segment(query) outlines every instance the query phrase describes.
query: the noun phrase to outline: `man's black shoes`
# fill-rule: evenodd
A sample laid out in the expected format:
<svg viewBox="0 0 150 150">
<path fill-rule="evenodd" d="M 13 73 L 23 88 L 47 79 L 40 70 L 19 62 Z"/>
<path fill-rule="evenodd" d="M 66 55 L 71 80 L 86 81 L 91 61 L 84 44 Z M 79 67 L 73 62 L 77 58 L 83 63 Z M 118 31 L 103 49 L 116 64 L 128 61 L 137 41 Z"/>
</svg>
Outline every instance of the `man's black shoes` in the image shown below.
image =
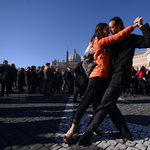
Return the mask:
<svg viewBox="0 0 150 150">
<path fill-rule="evenodd" d="M 114 137 L 116 137 L 116 139 L 121 139 L 121 138 L 125 140 L 128 140 L 132 141 L 132 134 L 129 132 L 125 133 L 119 132 L 115 133 L 111 133 L 111 135 Z"/>
<path fill-rule="evenodd" d="M 90 138 L 92 135 L 92 134 L 86 131 L 79 140 L 77 144 L 80 145 L 84 145 L 88 143 Z"/>
<path fill-rule="evenodd" d="M 116 137 L 116 139 L 118 139 L 122 138 L 124 140 L 128 140 L 132 141 L 132 134 L 129 132 L 124 133 L 120 132 L 116 132 L 118 133 L 111 133 L 112 136 Z M 77 144 L 80 145 L 86 145 L 89 141 L 90 137 L 91 139 L 92 133 L 90 133 L 86 131 L 81 137 L 78 142 Z"/>
</svg>

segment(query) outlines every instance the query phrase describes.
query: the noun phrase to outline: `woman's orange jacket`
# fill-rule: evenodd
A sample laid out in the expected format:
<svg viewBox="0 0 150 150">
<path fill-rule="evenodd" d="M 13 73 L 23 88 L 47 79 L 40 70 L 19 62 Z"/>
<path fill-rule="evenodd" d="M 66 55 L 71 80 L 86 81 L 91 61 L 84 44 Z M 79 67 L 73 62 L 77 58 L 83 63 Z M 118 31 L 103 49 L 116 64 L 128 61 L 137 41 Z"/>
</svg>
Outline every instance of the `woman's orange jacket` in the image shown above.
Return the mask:
<svg viewBox="0 0 150 150">
<path fill-rule="evenodd" d="M 95 39 L 94 44 L 93 42 L 93 47 L 96 48 L 96 52 L 94 54 L 94 59 L 96 64 L 97 64 L 96 66 L 91 73 L 89 77 L 89 78 L 96 77 L 100 77 L 107 78 L 109 73 L 110 57 L 110 53 L 108 54 L 104 54 L 103 49 L 103 48 L 120 40 L 121 40 L 131 33 L 134 29 L 134 27 L 132 26 L 128 26 L 128 27 L 124 29 L 116 34 L 108 37 L 105 37 L 101 39 Z"/>
</svg>

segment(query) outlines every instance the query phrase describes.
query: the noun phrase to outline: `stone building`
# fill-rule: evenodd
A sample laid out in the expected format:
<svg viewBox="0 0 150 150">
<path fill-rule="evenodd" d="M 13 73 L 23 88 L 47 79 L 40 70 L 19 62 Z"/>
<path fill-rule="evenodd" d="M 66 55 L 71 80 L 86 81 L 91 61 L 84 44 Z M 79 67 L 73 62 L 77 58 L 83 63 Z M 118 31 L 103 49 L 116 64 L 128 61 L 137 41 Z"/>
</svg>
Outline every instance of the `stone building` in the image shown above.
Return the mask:
<svg viewBox="0 0 150 150">
<path fill-rule="evenodd" d="M 150 66 L 150 48 L 147 48 L 147 51 L 142 52 L 134 54 L 133 61 L 133 67 L 136 68 L 136 67 L 141 68 L 143 66 L 148 67 L 146 66 Z"/>
<path fill-rule="evenodd" d="M 71 53 L 70 57 L 67 49 L 66 56 L 66 63 L 63 59 L 62 62 L 59 62 L 59 60 L 56 60 L 56 59 L 52 61 L 51 62 L 51 67 L 52 65 L 55 69 L 58 68 L 60 69 L 60 72 L 66 71 L 68 66 L 74 69 L 79 62 L 81 62 L 81 58 L 79 54 L 77 54 L 76 49 L 74 49 L 72 55 Z"/>
</svg>

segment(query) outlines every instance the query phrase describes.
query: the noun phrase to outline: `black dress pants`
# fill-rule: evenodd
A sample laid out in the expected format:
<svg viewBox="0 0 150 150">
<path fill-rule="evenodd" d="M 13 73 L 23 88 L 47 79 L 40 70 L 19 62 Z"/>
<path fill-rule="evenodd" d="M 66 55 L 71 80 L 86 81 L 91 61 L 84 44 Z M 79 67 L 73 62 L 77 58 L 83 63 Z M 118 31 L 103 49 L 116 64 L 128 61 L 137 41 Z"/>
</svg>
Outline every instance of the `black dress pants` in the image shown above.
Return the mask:
<svg viewBox="0 0 150 150">
<path fill-rule="evenodd" d="M 27 94 L 31 94 L 31 89 L 30 91 L 31 84 L 27 84 Z"/>
<path fill-rule="evenodd" d="M 82 117 L 86 110 L 92 102 L 94 111 L 101 102 L 101 100 L 105 91 L 107 87 L 107 79 L 99 77 L 94 77 L 89 79 L 87 88 L 83 99 L 79 105 L 76 112 L 74 116 L 73 122 L 76 126 L 77 125 Z"/>
<path fill-rule="evenodd" d="M 91 133 L 95 131 L 105 118 L 107 115 L 108 113 L 112 121 L 117 128 L 120 132 L 129 132 L 128 128 L 120 111 L 116 105 L 116 102 L 121 94 L 123 90 L 123 88 L 113 87 L 108 87 L 106 91 L 105 92 L 100 105 L 98 106 L 89 122 L 87 129 L 87 131 Z"/>
<path fill-rule="evenodd" d="M 73 101 L 76 102 L 77 100 L 78 95 L 80 88 L 79 87 L 75 87 L 74 94 L 74 96 Z"/>
<path fill-rule="evenodd" d="M 5 80 L 1 82 L 2 87 L 2 91 L 1 95 L 3 96 L 4 94 L 4 90 L 6 85 L 6 91 L 7 97 L 9 95 L 10 85 L 10 83 L 5 81 Z"/>
</svg>

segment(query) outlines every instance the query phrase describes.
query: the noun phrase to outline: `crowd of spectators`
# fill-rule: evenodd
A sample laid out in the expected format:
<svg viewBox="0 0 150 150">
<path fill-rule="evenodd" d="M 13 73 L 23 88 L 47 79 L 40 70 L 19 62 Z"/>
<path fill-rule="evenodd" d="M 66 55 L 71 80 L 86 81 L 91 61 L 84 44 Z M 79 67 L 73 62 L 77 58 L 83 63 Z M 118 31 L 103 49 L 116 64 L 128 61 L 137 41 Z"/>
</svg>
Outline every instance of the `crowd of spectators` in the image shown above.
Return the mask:
<svg viewBox="0 0 150 150">
<path fill-rule="evenodd" d="M 132 67 L 131 82 L 131 86 L 125 89 L 125 93 L 126 93 L 130 95 L 135 94 L 139 94 L 144 95 L 142 94 L 149 95 L 150 93 L 150 72 L 149 67 L 144 67 L 143 65 L 139 70 L 138 66 L 137 68 Z"/>
<path fill-rule="evenodd" d="M 39 66 L 37 69 L 36 66 L 28 66 L 27 69 L 23 68 L 17 70 L 14 64 L 9 65 L 7 60 L 5 60 L 4 59 L 3 64 L 0 68 L 0 74 L 1 92 L 1 96 L 4 96 L 4 91 L 6 86 L 6 94 L 8 97 L 9 93 L 16 91 L 16 90 L 22 92 L 20 91 L 25 91 L 24 87 L 26 86 L 27 88 L 26 93 L 28 94 L 39 93 L 44 95 L 45 96 L 51 96 L 53 92 L 54 93 L 60 93 L 62 89 L 68 89 L 68 93 L 71 94 L 73 94 L 74 81 L 74 74 L 71 72 L 69 70 L 70 67 L 68 67 L 68 71 L 63 72 L 61 73 L 58 67 L 55 70 L 53 66 L 50 66 L 50 63 L 46 63 L 45 66 Z"/>
<path fill-rule="evenodd" d="M 8 65 L 8 61 L 4 59 L 3 64 L 0 68 L 0 74 L 1 92 L 1 96 L 4 96 L 4 91 L 6 86 L 6 95 L 17 90 L 21 92 L 22 91 L 24 91 L 28 94 L 32 94 L 37 93 L 43 94 L 43 96 L 50 96 L 54 93 L 60 93 L 62 89 L 63 90 L 68 90 L 68 94 L 72 94 L 76 93 L 76 89 L 74 88 L 79 88 L 79 85 L 77 86 L 78 81 L 77 78 L 78 77 L 74 72 L 72 68 L 68 67 L 66 72 L 60 72 L 59 68 L 54 69 L 54 67 L 49 65 L 51 64 L 46 62 L 45 66 L 39 66 L 37 69 L 36 66 L 28 66 L 26 70 L 23 68 L 17 70 L 15 66 L 15 64 Z M 150 93 L 150 71 L 148 67 L 146 69 L 143 65 L 140 69 L 132 67 L 132 69 L 131 86 L 125 89 L 124 93 L 127 93 L 131 95 L 134 94 L 145 94 L 149 95 Z M 80 93 L 81 97 L 85 93 Z M 25 91 L 24 89 L 25 85 L 27 87 Z"/>
</svg>

